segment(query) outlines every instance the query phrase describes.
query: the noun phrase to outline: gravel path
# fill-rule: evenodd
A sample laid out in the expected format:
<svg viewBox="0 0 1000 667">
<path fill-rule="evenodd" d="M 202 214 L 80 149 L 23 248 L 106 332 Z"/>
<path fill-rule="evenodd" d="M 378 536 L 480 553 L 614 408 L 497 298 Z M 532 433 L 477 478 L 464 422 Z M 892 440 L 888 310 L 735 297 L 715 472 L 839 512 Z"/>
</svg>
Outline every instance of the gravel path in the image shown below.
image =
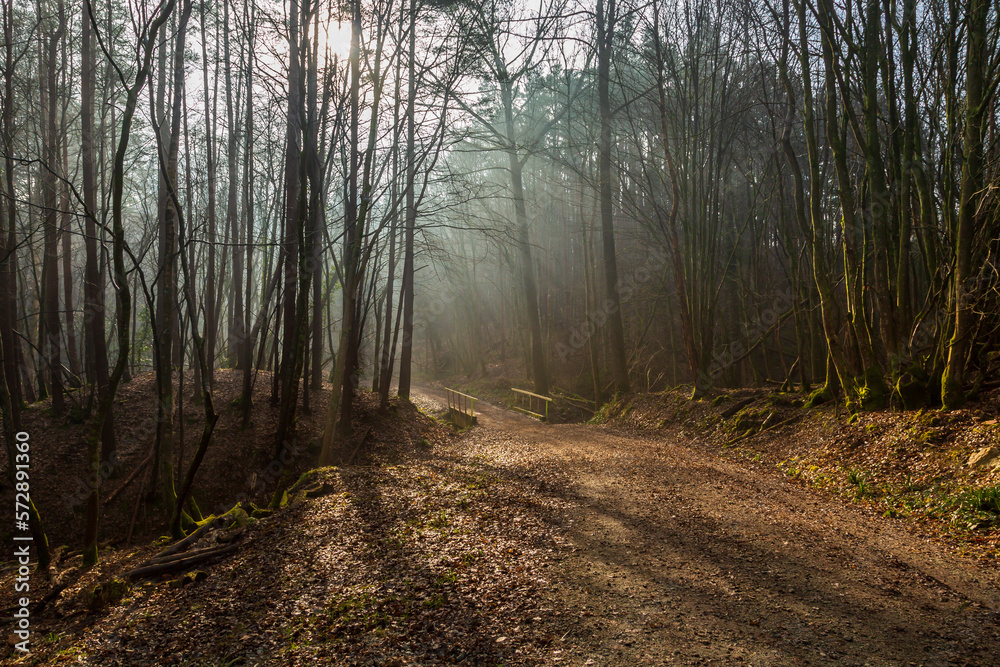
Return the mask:
<svg viewBox="0 0 1000 667">
<path fill-rule="evenodd" d="M 567 545 L 548 575 L 552 585 L 547 601 L 562 637 L 550 649 L 547 660 L 553 664 L 610 665 L 681 664 L 818 665 L 999 665 L 1000 657 L 1000 578 L 997 571 L 956 558 L 944 547 L 906 531 L 900 523 L 793 484 L 771 468 L 726 458 L 676 439 L 658 440 L 629 436 L 591 425 L 547 425 L 480 400 L 476 405 L 480 425 L 463 436 L 467 447 L 505 439 L 520 455 L 499 460 L 498 466 L 546 473 L 566 481 L 546 490 L 569 505 L 561 519 Z M 442 389 L 424 385 L 417 388 L 418 399 L 438 408 L 446 403 Z"/>
</svg>

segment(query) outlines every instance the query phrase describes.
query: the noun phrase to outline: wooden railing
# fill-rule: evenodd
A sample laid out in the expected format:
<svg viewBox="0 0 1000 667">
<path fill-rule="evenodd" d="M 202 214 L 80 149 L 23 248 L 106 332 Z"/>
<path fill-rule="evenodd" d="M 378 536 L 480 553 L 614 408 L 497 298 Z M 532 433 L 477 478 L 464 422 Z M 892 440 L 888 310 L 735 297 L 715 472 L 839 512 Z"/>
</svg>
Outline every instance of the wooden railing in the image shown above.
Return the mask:
<svg viewBox="0 0 1000 667">
<path fill-rule="evenodd" d="M 549 420 L 549 405 L 553 400 L 552 398 L 515 388 L 510 388 L 517 396 L 520 405 L 513 405 L 512 408 L 546 422 Z"/>
<path fill-rule="evenodd" d="M 461 426 L 469 427 L 477 423 L 474 411 L 475 397 L 457 391 L 449 388 L 445 388 L 447 396 L 449 416 L 453 422 Z"/>
</svg>

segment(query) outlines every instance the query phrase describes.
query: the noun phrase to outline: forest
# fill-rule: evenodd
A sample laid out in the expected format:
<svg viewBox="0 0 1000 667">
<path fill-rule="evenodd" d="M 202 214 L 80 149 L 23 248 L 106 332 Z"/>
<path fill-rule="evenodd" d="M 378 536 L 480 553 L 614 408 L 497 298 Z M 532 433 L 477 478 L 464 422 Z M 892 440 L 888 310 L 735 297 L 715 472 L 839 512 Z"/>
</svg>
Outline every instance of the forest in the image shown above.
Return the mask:
<svg viewBox="0 0 1000 667">
<path fill-rule="evenodd" d="M 1000 386 L 1000 0 L 227 0 L 3 0 L 0 115 L 0 393 L 8 484 L 16 489 L 26 416 L 42 410 L 52 426 L 72 424 L 75 457 L 59 474 L 90 479 L 78 510 L 82 567 L 100 563 L 107 482 L 133 472 L 118 465 L 127 412 L 122 392 L 145 377 L 155 414 L 141 446 L 143 500 L 175 540 L 204 525 L 195 499 L 224 414 L 246 429 L 265 405 L 273 416 L 262 457 L 283 462 L 308 444 L 316 466 L 336 464 L 366 441 L 368 406 L 380 415 L 410 404 L 419 382 L 516 384 L 542 397 L 559 396 L 586 417 L 620 406 L 625 397 L 679 391 L 692 402 L 750 388 L 800 396 L 804 409 L 844 409 L 852 422 L 886 410 L 956 412 Z M 30 530 L 40 566 L 52 560 L 38 503 L 29 500 Z M 266 493 L 280 499 L 295 480 L 287 474 L 269 477 Z M 238 389 L 220 399 L 219 378 Z"/>
</svg>

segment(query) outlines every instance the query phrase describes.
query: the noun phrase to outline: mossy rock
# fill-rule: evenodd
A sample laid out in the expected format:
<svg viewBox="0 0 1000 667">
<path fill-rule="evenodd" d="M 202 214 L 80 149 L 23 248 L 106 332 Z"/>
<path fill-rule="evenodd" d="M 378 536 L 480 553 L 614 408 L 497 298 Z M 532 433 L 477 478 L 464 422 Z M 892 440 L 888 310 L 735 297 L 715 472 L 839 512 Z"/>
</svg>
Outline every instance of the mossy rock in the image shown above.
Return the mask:
<svg viewBox="0 0 1000 667">
<path fill-rule="evenodd" d="M 711 404 L 713 407 L 731 401 L 730 397 L 726 394 L 721 394 L 713 399 L 712 398 Z"/>
<path fill-rule="evenodd" d="M 109 581 L 96 584 L 88 593 L 87 605 L 91 612 L 96 612 L 117 605 L 131 590 L 130 584 L 123 579 L 114 579 Z"/>
</svg>

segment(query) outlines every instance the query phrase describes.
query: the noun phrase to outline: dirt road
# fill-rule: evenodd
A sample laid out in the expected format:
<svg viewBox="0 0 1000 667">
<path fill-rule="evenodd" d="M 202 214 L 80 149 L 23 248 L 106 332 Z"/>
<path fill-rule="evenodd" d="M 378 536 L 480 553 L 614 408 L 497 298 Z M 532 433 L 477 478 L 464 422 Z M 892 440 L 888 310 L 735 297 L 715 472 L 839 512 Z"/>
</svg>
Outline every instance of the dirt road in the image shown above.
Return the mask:
<svg viewBox="0 0 1000 667">
<path fill-rule="evenodd" d="M 496 438 L 513 441 L 524 455 L 498 465 L 527 470 L 554 469 L 566 483 L 546 490 L 570 504 L 562 523 L 568 546 L 550 572 L 551 592 L 545 601 L 564 633 L 548 655 L 553 664 L 610 665 L 681 664 L 794 665 L 1000 665 L 1000 578 L 997 571 L 960 559 L 941 546 L 906 531 L 901 524 L 796 485 L 769 467 L 729 459 L 684 441 L 636 438 L 591 425 L 546 425 L 480 400 L 476 404 L 480 425 L 463 436 L 469 445 Z M 427 385 L 417 388 L 418 400 L 440 407 L 446 403 L 442 389 Z"/>
</svg>

